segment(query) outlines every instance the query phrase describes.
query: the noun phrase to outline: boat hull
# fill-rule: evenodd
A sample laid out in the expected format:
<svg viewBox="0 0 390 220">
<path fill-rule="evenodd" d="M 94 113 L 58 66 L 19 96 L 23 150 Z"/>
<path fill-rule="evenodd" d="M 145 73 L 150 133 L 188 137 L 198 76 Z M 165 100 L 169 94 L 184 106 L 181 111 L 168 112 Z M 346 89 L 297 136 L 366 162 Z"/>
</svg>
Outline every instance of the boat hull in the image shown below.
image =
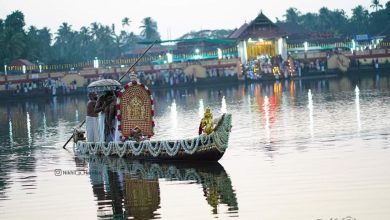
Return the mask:
<svg viewBox="0 0 390 220">
<path fill-rule="evenodd" d="M 214 132 L 208 135 L 203 134 L 194 138 L 170 141 L 151 141 L 147 140 L 139 142 L 132 141 L 103 143 L 94 143 L 82 141 L 76 141 L 74 149 L 75 153 L 80 154 L 89 154 L 111 156 L 116 156 L 142 160 L 154 160 L 177 161 L 218 161 L 224 154 L 228 146 L 229 137 L 231 129 L 231 114 L 224 114 L 218 121 L 216 126 Z"/>
</svg>

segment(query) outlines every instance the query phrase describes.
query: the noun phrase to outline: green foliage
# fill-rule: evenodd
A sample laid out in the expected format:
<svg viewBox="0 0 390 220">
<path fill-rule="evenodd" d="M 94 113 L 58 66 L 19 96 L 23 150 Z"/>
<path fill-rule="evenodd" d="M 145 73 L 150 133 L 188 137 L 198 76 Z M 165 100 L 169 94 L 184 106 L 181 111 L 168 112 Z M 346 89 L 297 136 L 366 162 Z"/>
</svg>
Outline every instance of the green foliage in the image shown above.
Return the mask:
<svg viewBox="0 0 390 220">
<path fill-rule="evenodd" d="M 149 40 L 160 39 L 160 35 L 157 30 L 157 23 L 150 17 L 145 18 L 141 27 L 141 35 L 139 36 L 135 33 L 124 30 L 120 30 L 118 35 L 116 32 L 115 25 L 105 25 L 95 22 L 91 23 L 89 27 L 85 26 L 81 27 L 79 31 L 73 30 L 71 25 L 65 22 L 61 24 L 53 36 L 48 28 L 39 29 L 34 26 L 30 26 L 25 31 L 25 24 L 23 12 L 16 11 L 8 15 L 5 20 L 0 19 L 0 70 L 4 64 L 8 64 L 16 59 L 27 59 L 35 63 L 55 64 L 74 63 L 92 60 L 96 57 L 100 59 L 116 59 L 131 51 L 135 46 L 136 42 L 143 40 Z M 131 21 L 126 16 L 122 21 L 122 28 L 128 27 Z"/>
<path fill-rule="evenodd" d="M 338 9 L 331 10 L 325 7 L 322 8 L 316 13 L 311 12 L 303 14 L 295 8 L 286 9 L 285 20 L 277 22 L 281 23 L 293 23 L 298 25 L 309 31 L 316 32 L 323 32 L 332 33 L 338 36 L 351 37 L 357 34 L 370 34 L 375 35 L 379 34 L 384 35 L 390 35 L 390 26 L 388 21 L 390 20 L 390 1 L 386 3 L 385 8 L 380 4 L 378 0 L 372 0 L 371 8 L 375 10 L 370 13 L 367 9 L 360 5 L 359 5 L 352 9 L 352 13 L 351 17 L 348 17 L 345 11 Z"/>
<path fill-rule="evenodd" d="M 140 26 L 141 30 L 141 34 L 139 35 L 144 39 L 142 40 L 148 41 L 161 40 L 160 37 L 160 35 L 157 29 L 157 22 L 155 21 L 150 17 L 147 17 L 143 19 L 142 22 L 143 25 Z"/>
</svg>

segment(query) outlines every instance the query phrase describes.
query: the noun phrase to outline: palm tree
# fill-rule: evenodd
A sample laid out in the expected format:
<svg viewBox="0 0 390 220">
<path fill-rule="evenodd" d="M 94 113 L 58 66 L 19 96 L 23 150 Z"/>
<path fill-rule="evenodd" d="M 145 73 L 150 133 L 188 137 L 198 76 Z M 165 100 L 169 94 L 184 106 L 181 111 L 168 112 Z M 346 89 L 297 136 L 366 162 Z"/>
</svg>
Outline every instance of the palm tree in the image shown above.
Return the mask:
<svg viewBox="0 0 390 220">
<path fill-rule="evenodd" d="M 367 33 L 369 25 L 370 15 L 368 11 L 363 6 L 359 5 L 358 6 L 352 9 L 352 15 L 350 19 L 351 27 L 352 30 L 351 33 Z"/>
<path fill-rule="evenodd" d="M 290 8 L 286 10 L 286 14 L 283 16 L 286 18 L 285 22 L 289 23 L 289 22 L 298 24 L 300 15 L 301 15 L 301 11 L 300 13 L 296 8 Z"/>
<path fill-rule="evenodd" d="M 65 22 L 63 22 L 57 31 L 57 35 L 55 38 L 56 42 L 55 42 L 54 46 L 58 51 L 56 52 L 58 52 L 57 56 L 58 56 L 57 61 L 63 63 L 68 62 L 70 61 L 68 60 L 73 58 L 71 54 L 73 49 L 72 47 L 74 44 L 73 40 L 74 40 L 75 33 L 71 30 L 71 25 Z"/>
<path fill-rule="evenodd" d="M 122 19 L 122 27 L 129 26 L 131 21 L 130 20 L 128 17 L 126 17 Z"/>
<path fill-rule="evenodd" d="M 158 31 L 157 30 L 157 22 L 155 22 L 151 17 L 147 17 L 143 19 L 142 22 L 143 25 L 139 27 L 142 29 L 142 30 L 140 34 L 145 40 L 160 40 L 160 35 Z"/>
<path fill-rule="evenodd" d="M 372 4 L 370 6 L 371 8 L 375 8 L 375 11 L 378 11 L 378 8 L 383 8 L 383 6 L 384 5 L 380 4 L 379 0 L 372 0 Z"/>
</svg>

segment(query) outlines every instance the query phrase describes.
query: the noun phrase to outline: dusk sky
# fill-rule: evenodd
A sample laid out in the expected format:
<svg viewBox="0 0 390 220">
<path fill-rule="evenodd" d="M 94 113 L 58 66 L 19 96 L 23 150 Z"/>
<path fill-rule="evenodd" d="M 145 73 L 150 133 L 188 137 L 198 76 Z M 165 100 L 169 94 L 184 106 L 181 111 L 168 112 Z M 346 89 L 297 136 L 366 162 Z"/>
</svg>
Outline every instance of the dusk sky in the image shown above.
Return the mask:
<svg viewBox="0 0 390 220">
<path fill-rule="evenodd" d="M 130 26 L 125 30 L 131 30 L 138 34 L 141 19 L 149 16 L 158 22 L 158 29 L 163 39 L 171 39 L 176 38 L 192 30 L 209 29 L 232 29 L 237 28 L 242 25 L 246 20 L 248 22 L 254 19 L 261 10 L 267 16 L 273 21 L 276 21 L 276 17 L 283 19 L 286 9 L 290 7 L 295 7 L 300 11 L 304 13 L 309 12 L 318 12 L 318 9 L 325 6 L 331 9 L 343 9 L 350 15 L 351 9 L 360 4 L 371 11 L 370 5 L 372 0 L 356 0 L 352 1 L 328 0 L 316 0 L 312 1 L 302 0 L 295 0 L 291 1 L 281 0 L 262 1 L 258 0 L 225 1 L 219 0 L 198 0 L 194 1 L 176 0 L 141 0 L 143 1 L 119 0 L 106 1 L 100 0 L 68 0 L 64 1 L 44 0 L 0 0 L 0 18 L 4 19 L 11 13 L 16 10 L 20 10 L 24 13 L 27 26 L 33 25 L 41 28 L 46 26 L 50 28 L 52 33 L 55 33 L 62 22 L 67 22 L 72 25 L 72 29 L 77 30 L 82 26 L 86 26 L 95 21 L 107 25 L 115 24 L 118 32 L 122 28 L 121 21 L 124 17 L 129 17 L 131 21 Z M 385 6 L 386 0 L 381 0 L 380 3 Z"/>
</svg>

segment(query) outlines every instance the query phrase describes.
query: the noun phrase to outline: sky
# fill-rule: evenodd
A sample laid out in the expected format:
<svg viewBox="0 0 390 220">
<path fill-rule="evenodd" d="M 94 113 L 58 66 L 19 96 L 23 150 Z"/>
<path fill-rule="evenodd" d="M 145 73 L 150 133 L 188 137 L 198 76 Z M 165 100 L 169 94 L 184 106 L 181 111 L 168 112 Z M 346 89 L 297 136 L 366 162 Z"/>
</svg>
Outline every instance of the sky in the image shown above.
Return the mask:
<svg viewBox="0 0 390 220">
<path fill-rule="evenodd" d="M 181 0 L 110 0 L 112 1 L 102 0 L 0 0 L 0 18 L 5 19 L 7 15 L 16 10 L 20 10 L 24 13 L 27 26 L 33 25 L 39 28 L 48 27 L 54 35 L 61 23 L 66 22 L 71 25 L 73 30 L 78 30 L 83 26 L 88 26 L 93 22 L 98 22 L 107 25 L 115 24 L 117 31 L 123 29 L 139 34 L 140 30 L 141 20 L 146 17 L 151 17 L 157 22 L 159 31 L 163 40 L 175 39 L 191 31 L 195 31 L 207 29 L 234 29 L 239 27 L 245 22 L 249 22 L 255 18 L 261 11 L 274 22 L 276 18 L 283 19 L 286 9 L 290 7 L 296 7 L 301 13 L 316 12 L 324 5 L 330 9 L 343 9 L 350 15 L 351 9 L 360 4 L 371 11 L 370 5 L 371 0 L 293 0 L 272 0 L 268 1 L 254 0 L 195 0 L 191 1 Z M 122 27 L 121 21 L 125 16 L 131 20 L 130 27 Z M 385 5 L 388 0 L 380 0 L 381 4 Z"/>
</svg>

